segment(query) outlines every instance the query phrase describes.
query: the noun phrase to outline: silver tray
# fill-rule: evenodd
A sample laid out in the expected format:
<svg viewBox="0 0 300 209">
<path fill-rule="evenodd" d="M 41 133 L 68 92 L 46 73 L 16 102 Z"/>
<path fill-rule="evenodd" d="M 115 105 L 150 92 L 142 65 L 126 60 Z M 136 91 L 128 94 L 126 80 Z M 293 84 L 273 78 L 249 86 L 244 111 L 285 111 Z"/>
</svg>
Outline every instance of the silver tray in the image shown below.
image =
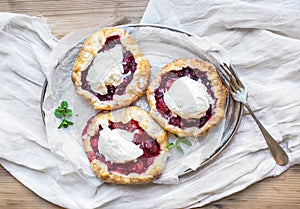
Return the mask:
<svg viewBox="0 0 300 209">
<path fill-rule="evenodd" d="M 152 51 L 144 51 L 145 56 L 156 56 L 158 55 L 167 62 L 167 60 L 171 60 L 175 58 L 180 58 L 176 54 L 176 49 L 182 50 L 181 57 L 199 58 L 214 63 L 209 57 L 210 53 L 218 53 L 218 49 L 208 47 L 204 44 L 200 50 L 197 45 L 198 43 L 202 44 L 206 41 L 199 37 L 190 33 L 178 29 L 160 25 L 131 24 L 129 25 L 116 26 L 124 29 L 136 39 L 141 48 L 154 42 L 157 42 L 163 44 L 163 50 L 155 49 L 155 53 Z M 226 105 L 225 128 L 221 139 L 221 143 L 208 158 L 205 159 L 198 168 L 198 169 L 209 163 L 212 163 L 215 158 L 223 151 L 230 142 L 238 128 L 242 117 L 243 107 L 241 103 L 237 102 L 229 95 L 227 94 Z M 40 104 L 42 117 L 45 122 L 45 114 L 43 109 L 45 97 L 45 95 L 48 89 L 48 82 L 46 78 L 41 95 L 41 100 Z M 164 37 L 160 37 L 155 33 L 150 36 L 146 33 L 153 30 L 158 31 L 162 30 L 168 36 Z M 81 45 L 85 39 L 84 37 L 81 42 L 77 46 L 72 48 L 72 50 L 79 51 Z M 162 66 L 158 66 L 150 62 L 152 69 L 158 70 Z M 183 172 L 180 176 L 190 173 L 193 170 L 189 169 Z M 74 56 L 69 56 L 67 53 L 64 59 L 74 59 Z M 53 72 L 53 74 L 61 73 L 57 67 Z M 71 67 L 74 60 L 73 60 L 67 62 L 69 67 Z M 174 43 L 174 39 L 179 38 L 177 42 Z M 58 65 L 65 62 L 63 61 L 58 62 Z M 189 39 L 189 43 L 185 42 Z M 147 37 L 147 39 L 142 39 Z"/>
</svg>

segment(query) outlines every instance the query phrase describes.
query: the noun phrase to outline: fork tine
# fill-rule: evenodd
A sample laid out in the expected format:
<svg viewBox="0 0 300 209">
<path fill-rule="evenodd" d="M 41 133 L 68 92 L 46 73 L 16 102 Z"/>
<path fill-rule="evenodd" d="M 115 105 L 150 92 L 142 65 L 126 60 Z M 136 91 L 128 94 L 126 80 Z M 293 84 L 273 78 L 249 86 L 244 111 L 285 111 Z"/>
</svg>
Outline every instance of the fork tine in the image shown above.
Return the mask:
<svg viewBox="0 0 300 209">
<path fill-rule="evenodd" d="M 234 70 L 232 65 L 229 65 L 229 67 L 226 63 L 222 63 L 225 67 L 223 69 L 225 68 L 226 73 L 228 73 L 228 74 L 231 79 L 232 83 L 235 87 L 236 90 L 240 90 L 245 89 L 244 85 L 243 84 Z"/>
<path fill-rule="evenodd" d="M 243 84 L 234 70 L 232 65 L 230 63 L 229 67 L 226 63 L 223 63 L 234 77 L 237 83 L 241 88 L 245 88 Z"/>
<path fill-rule="evenodd" d="M 220 66 L 223 70 L 222 73 L 227 75 L 224 77 L 227 77 L 228 81 L 229 84 L 232 91 L 232 92 L 236 93 L 239 89 L 239 87 L 236 81 L 229 71 L 228 72 L 227 65 L 225 66 L 220 64 Z"/>
<path fill-rule="evenodd" d="M 228 77 L 226 76 L 222 70 L 218 68 L 217 72 L 223 82 L 223 83 L 227 88 L 227 89 L 231 90 L 229 89 L 231 88 L 229 82 L 230 84 L 230 81 Z"/>
</svg>

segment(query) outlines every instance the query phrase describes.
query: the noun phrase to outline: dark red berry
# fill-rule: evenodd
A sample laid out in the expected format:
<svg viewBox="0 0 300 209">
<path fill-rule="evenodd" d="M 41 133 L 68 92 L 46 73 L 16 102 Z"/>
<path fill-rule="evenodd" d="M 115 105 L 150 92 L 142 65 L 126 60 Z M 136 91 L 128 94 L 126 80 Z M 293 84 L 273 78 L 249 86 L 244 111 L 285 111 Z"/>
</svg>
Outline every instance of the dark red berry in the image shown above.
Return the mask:
<svg viewBox="0 0 300 209">
<path fill-rule="evenodd" d="M 112 130 L 116 128 L 115 123 L 114 123 L 111 121 L 109 121 L 108 127 Z"/>
<path fill-rule="evenodd" d="M 165 114 L 168 114 L 170 110 L 168 108 L 165 103 L 163 98 L 159 98 L 156 103 L 156 109 Z"/>
<path fill-rule="evenodd" d="M 181 117 L 177 116 L 178 117 L 173 117 L 169 120 L 169 124 L 179 127 L 181 127 Z"/>
<path fill-rule="evenodd" d="M 145 170 L 144 167 L 144 162 L 142 160 L 138 160 L 135 164 L 132 165 L 131 170 L 132 172 L 137 173 L 141 173 Z"/>
<path fill-rule="evenodd" d="M 159 89 L 156 89 L 154 92 L 155 98 L 163 98 L 164 93 L 163 90 Z"/>
</svg>

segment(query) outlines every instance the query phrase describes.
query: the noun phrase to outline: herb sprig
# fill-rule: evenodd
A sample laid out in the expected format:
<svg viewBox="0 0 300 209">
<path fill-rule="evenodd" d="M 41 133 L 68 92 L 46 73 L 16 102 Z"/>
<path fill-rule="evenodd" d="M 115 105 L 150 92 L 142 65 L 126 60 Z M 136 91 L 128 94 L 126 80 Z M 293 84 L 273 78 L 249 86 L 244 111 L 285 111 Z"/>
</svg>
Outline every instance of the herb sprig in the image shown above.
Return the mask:
<svg viewBox="0 0 300 209">
<path fill-rule="evenodd" d="M 68 102 L 66 101 L 62 101 L 59 107 L 55 109 L 54 114 L 57 118 L 62 118 L 62 120 L 59 126 L 58 125 L 58 129 L 65 128 L 66 128 L 70 125 L 73 125 L 73 122 L 66 119 L 66 117 L 68 117 L 72 116 L 72 110 L 70 109 L 68 109 Z"/>
<path fill-rule="evenodd" d="M 180 153 L 184 154 L 183 148 L 179 145 L 183 143 L 184 144 L 188 146 L 192 146 L 192 143 L 188 140 L 182 137 L 180 137 L 176 135 L 175 135 L 177 139 L 176 140 L 175 144 L 173 143 L 169 143 L 167 146 L 168 149 L 171 149 L 175 147 Z"/>
</svg>

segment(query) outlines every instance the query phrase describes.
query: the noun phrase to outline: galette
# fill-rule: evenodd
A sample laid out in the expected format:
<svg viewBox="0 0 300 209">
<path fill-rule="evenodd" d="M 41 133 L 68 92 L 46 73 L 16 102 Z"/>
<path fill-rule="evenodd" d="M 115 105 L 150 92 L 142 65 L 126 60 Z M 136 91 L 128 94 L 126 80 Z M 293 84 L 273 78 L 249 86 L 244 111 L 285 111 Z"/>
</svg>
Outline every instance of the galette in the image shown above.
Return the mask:
<svg viewBox="0 0 300 209">
<path fill-rule="evenodd" d="M 147 88 L 151 73 L 149 61 L 145 57 L 141 49 L 132 37 L 124 30 L 120 28 L 108 28 L 96 32 L 86 39 L 82 46 L 72 69 L 72 79 L 78 94 L 84 97 L 87 101 L 93 105 L 94 109 L 99 110 L 112 110 L 127 106 L 134 102 L 144 94 Z"/>
<path fill-rule="evenodd" d="M 150 117 L 149 113 L 135 106 L 132 106 L 104 113 L 100 113 L 90 119 L 87 124 L 82 133 L 83 146 L 87 155 L 93 171 L 97 176 L 105 182 L 121 184 L 137 184 L 150 182 L 159 177 L 162 173 L 168 156 L 167 141 L 167 134 L 158 123 Z"/>
<path fill-rule="evenodd" d="M 155 74 L 153 80 L 148 87 L 147 96 L 149 104 L 151 109 L 150 114 L 164 129 L 179 136 L 194 136 L 199 137 L 216 125 L 224 118 L 225 114 L 226 92 L 225 88 L 222 83 L 214 66 L 208 62 L 202 60 L 181 58 L 173 61 L 166 65 Z"/>
</svg>

